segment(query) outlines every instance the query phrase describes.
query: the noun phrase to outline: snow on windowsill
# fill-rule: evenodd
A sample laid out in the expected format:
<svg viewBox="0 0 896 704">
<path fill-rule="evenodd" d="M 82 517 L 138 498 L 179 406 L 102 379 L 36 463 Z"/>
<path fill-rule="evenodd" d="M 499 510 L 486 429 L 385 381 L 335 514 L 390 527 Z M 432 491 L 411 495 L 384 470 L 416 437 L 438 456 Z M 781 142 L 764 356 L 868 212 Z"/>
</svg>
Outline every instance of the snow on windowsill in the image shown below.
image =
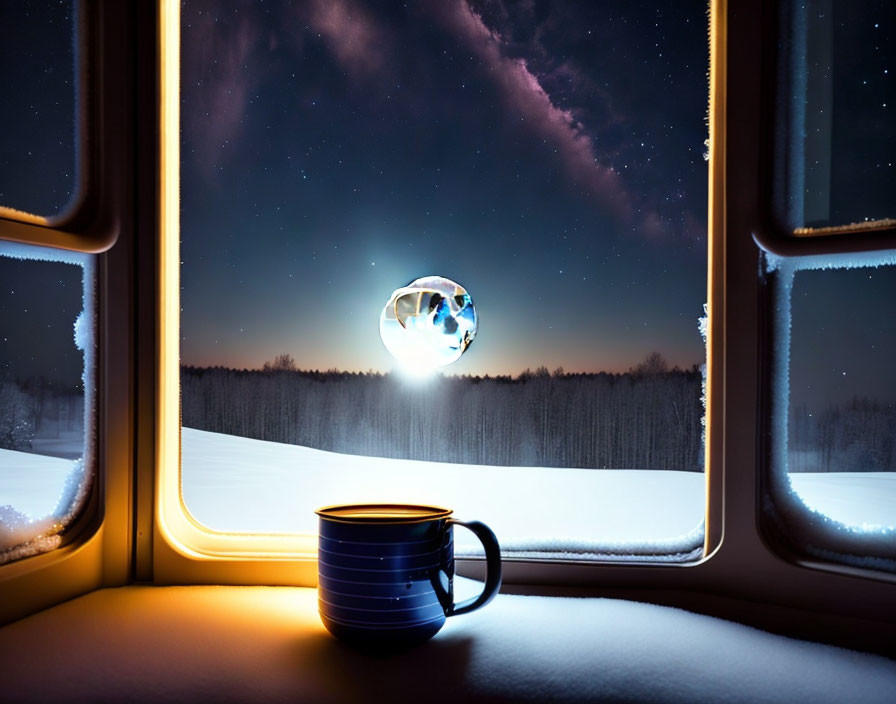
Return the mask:
<svg viewBox="0 0 896 704">
<path fill-rule="evenodd" d="M 96 591 L 0 629 L 4 693 L 17 701 L 190 701 L 343 702 L 372 701 L 483 702 L 583 702 L 588 701 L 679 702 L 889 703 L 896 684 L 896 662 L 887 658 L 767 633 L 746 626 L 673 608 L 613 599 L 501 595 L 477 612 L 450 619 L 433 639 L 413 649 L 388 655 L 356 651 L 333 639 L 318 618 L 316 589 L 286 587 L 130 586 Z"/>
</svg>

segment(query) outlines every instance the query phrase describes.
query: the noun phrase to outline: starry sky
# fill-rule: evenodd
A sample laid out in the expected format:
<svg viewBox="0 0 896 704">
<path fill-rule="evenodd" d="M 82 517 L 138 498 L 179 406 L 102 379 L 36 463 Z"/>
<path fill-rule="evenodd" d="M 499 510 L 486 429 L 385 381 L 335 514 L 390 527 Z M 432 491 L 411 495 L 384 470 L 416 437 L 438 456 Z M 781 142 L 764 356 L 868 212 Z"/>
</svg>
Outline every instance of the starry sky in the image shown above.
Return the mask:
<svg viewBox="0 0 896 704">
<path fill-rule="evenodd" d="M 791 309 L 790 400 L 792 409 L 805 405 L 809 410 L 818 411 L 832 404 L 846 403 L 855 397 L 878 399 L 896 408 L 896 317 L 893 313 L 896 302 L 896 266 L 799 271 L 794 275 Z"/>
<path fill-rule="evenodd" d="M 704 2 L 477 2 L 438 0 L 409 3 L 364 3 L 348 0 L 267 3 L 187 1 L 182 16 L 182 357 L 184 364 L 256 367 L 280 353 L 290 353 L 301 368 L 389 371 L 393 363 L 379 340 L 378 315 L 393 290 L 423 275 L 444 275 L 467 287 L 479 314 L 479 333 L 464 357 L 445 371 L 460 374 L 512 374 L 541 365 L 573 371 L 625 371 L 656 349 L 673 364 L 689 367 L 705 359 L 697 325 L 706 297 L 706 127 L 708 54 L 706 8 Z"/>
<path fill-rule="evenodd" d="M 896 4 L 889 0 L 862 0 L 841 4 L 833 0 L 814 0 L 809 3 L 782 3 L 807 8 L 804 19 L 794 24 L 804 25 L 805 39 L 794 43 L 805 49 L 804 70 L 795 82 L 789 111 L 794 117 L 803 116 L 801 138 L 778 152 L 803 163 L 794 185 L 800 185 L 804 195 L 792 194 L 791 227 L 821 227 L 894 217 L 893 204 L 896 194 L 896 132 L 893 115 L 896 105 L 896 92 L 891 71 L 896 71 L 893 60 L 896 37 Z M 790 62 L 791 57 L 784 54 L 783 61 Z"/>
<path fill-rule="evenodd" d="M 0 42 L 0 83 L 4 94 L 0 118 L 0 205 L 42 215 L 53 215 L 63 210 L 71 198 L 76 180 L 75 155 L 75 103 L 76 81 L 74 67 L 74 3 L 70 0 L 18 0 L 0 3 L 0 26 L 3 38 Z"/>
<path fill-rule="evenodd" d="M 19 260 L 0 256 L 0 383 L 7 377 L 22 379 L 41 377 L 52 383 L 68 388 L 80 388 L 83 365 L 83 354 L 74 344 L 74 324 L 83 307 L 83 271 L 80 266 L 59 262 Z M 4 249 L 0 241 L 0 255 Z"/>
<path fill-rule="evenodd" d="M 512 373 L 542 365 L 576 371 L 625 371 L 656 349 L 681 367 L 704 360 L 696 323 L 705 299 L 705 200 L 706 18 L 703 3 L 415 2 L 193 2 L 183 5 L 182 327 L 184 363 L 255 368 L 284 351 L 307 369 L 390 370 L 391 360 L 378 339 L 378 313 L 393 290 L 424 274 L 446 274 L 468 287 L 480 314 L 479 335 L 450 373 Z M 0 43 L 0 85 L 9 86 L 0 131 L 0 204 L 44 214 L 63 208 L 74 186 L 75 95 L 72 2 L 0 3 L 0 26 L 18 28 Z M 815 407 L 861 394 L 896 401 L 894 369 L 896 274 L 883 268 L 798 273 L 794 284 L 791 365 L 792 402 Z M 830 71 L 834 114 L 831 219 L 892 216 L 896 135 L 890 116 L 896 4 L 881 0 L 835 5 L 830 36 L 838 48 Z M 0 377 L 42 375 L 77 384 L 81 361 L 70 334 L 80 306 L 80 268 L 70 265 L 0 259 Z"/>
<path fill-rule="evenodd" d="M 75 15 L 72 0 L 45 2 L 37 0 L 18 0 L 13 3 L 0 3 L 0 28 L 16 27 L 14 32 L 4 32 L 0 47 L 0 82 L 4 92 L 0 136 L 0 205 L 43 215 L 51 215 L 62 211 L 70 200 L 76 183 L 74 32 Z M 23 261 L 0 256 L 0 379 L 41 377 L 70 389 L 80 386 L 84 356 L 74 345 L 73 325 L 82 308 L 83 272 L 79 266 L 57 262 Z"/>
</svg>

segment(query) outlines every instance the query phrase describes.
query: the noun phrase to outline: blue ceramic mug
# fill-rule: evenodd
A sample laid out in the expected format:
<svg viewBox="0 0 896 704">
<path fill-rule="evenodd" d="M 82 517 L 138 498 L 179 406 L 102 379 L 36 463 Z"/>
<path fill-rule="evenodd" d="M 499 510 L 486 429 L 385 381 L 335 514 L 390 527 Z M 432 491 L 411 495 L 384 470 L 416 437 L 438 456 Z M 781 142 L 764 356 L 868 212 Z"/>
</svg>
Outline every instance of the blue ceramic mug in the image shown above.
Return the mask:
<svg viewBox="0 0 896 704">
<path fill-rule="evenodd" d="M 319 555 L 319 612 L 323 623 L 333 635 L 360 645 L 381 646 L 413 644 L 430 638 L 442 627 L 447 617 L 470 612 L 487 604 L 497 593 L 501 584 L 500 547 L 494 534 L 484 523 L 459 521 L 451 518 L 452 510 L 429 506 L 390 504 L 357 504 L 325 507 L 315 511 L 320 518 Z M 459 604 L 454 604 L 453 587 L 454 566 L 453 525 L 465 526 L 480 539 L 485 550 L 487 565 L 485 585 L 481 594 Z"/>
</svg>

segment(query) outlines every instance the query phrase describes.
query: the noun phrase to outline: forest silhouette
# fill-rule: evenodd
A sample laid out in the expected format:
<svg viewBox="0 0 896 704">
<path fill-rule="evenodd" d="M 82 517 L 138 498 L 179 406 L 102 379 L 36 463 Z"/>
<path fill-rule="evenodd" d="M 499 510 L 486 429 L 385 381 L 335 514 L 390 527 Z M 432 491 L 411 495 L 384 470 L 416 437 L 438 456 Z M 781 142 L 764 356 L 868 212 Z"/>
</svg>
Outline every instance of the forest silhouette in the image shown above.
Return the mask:
<svg viewBox="0 0 896 704">
<path fill-rule="evenodd" d="M 628 468 L 703 471 L 701 373 L 696 366 L 688 370 L 670 369 L 661 355 L 654 353 L 627 373 L 568 373 L 543 367 L 514 376 L 436 376 L 422 384 L 411 383 L 394 374 L 299 370 L 289 354 L 280 355 L 258 370 L 182 367 L 182 425 L 192 428 L 357 455 L 473 464 L 620 469 Z"/>
<path fill-rule="evenodd" d="M 392 374 L 300 370 L 290 354 L 279 355 L 256 370 L 182 366 L 182 421 L 186 427 L 343 453 L 405 459 L 492 465 L 703 471 L 702 378 L 700 368 L 670 369 L 661 355 L 654 353 L 626 373 L 568 373 L 543 367 L 514 376 L 437 376 L 421 386 Z M 858 397 L 815 410 L 801 403 L 791 406 L 788 427 L 788 467 L 790 472 L 847 472 L 896 471 L 896 403 Z M 74 438 L 84 428 L 84 397 L 81 388 L 41 377 L 18 379 L 0 375 L 0 449 L 79 457 L 83 443 L 60 449 L 58 440 L 65 434 Z"/>
</svg>

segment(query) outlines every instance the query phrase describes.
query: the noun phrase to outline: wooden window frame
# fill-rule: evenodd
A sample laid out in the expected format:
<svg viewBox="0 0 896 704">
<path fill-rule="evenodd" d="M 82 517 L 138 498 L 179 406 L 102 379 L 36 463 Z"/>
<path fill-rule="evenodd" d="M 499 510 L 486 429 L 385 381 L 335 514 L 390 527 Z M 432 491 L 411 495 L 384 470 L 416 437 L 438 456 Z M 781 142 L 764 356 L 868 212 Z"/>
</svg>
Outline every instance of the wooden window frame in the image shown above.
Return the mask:
<svg viewBox="0 0 896 704">
<path fill-rule="evenodd" d="M 138 224 L 136 190 L 140 177 L 135 167 L 139 130 L 150 134 L 154 116 L 151 99 L 136 93 L 137 76 L 152 66 L 155 47 L 154 22 L 139 31 L 138 16 L 147 12 L 136 4 L 82 0 L 77 4 L 78 154 L 76 194 L 66 210 L 53 217 L 40 217 L 6 207 L 0 208 L 0 240 L 92 255 L 96 293 L 96 348 L 95 361 L 96 467 L 90 496 L 79 516 L 62 533 L 62 544 L 55 550 L 0 566 L 0 624 L 99 587 L 125 584 L 132 578 L 133 550 L 132 512 L 135 439 L 135 325 L 133 299 L 136 230 L 143 228 L 151 236 L 153 210 L 151 193 L 142 197 L 146 218 Z M 152 137 L 143 139 L 143 152 L 153 153 Z M 150 101 L 148 116 L 141 116 L 137 109 Z M 148 48 L 153 54 L 139 58 Z"/>
</svg>

